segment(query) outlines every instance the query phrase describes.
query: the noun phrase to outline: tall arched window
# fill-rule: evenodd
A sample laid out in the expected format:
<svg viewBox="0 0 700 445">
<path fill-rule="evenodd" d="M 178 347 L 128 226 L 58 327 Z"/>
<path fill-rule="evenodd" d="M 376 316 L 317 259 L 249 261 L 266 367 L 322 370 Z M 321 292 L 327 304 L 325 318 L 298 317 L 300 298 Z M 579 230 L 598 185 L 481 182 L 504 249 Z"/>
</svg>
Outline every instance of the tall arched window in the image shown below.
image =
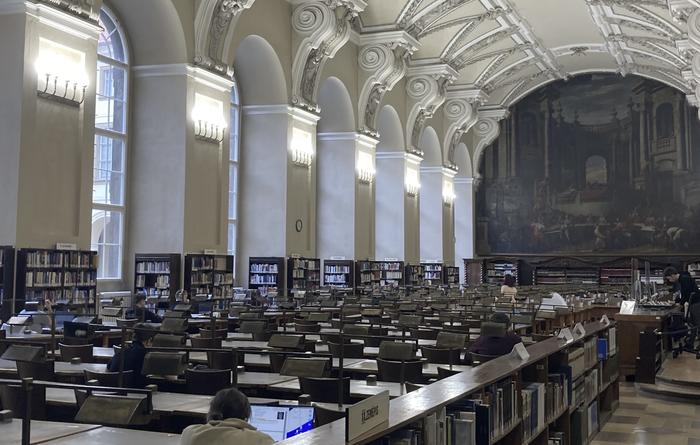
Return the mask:
<svg viewBox="0 0 700 445">
<path fill-rule="evenodd" d="M 129 62 L 127 46 L 124 34 L 116 18 L 107 8 L 102 8 L 98 22 L 103 29 L 98 41 L 94 160 L 92 227 L 92 249 L 99 253 L 98 279 L 122 279 L 125 208 L 125 178 L 128 113 L 127 109 Z"/>
<path fill-rule="evenodd" d="M 672 137 L 674 132 L 674 119 L 673 106 L 669 103 L 665 103 L 656 108 L 656 118 L 657 138 L 661 139 Z"/>
<path fill-rule="evenodd" d="M 228 254 L 232 255 L 236 255 L 237 216 L 238 173 L 239 143 L 240 113 L 240 104 L 238 99 L 237 86 L 233 86 L 231 95 L 230 120 L 230 143 L 229 166 L 229 190 L 228 235 Z"/>
</svg>

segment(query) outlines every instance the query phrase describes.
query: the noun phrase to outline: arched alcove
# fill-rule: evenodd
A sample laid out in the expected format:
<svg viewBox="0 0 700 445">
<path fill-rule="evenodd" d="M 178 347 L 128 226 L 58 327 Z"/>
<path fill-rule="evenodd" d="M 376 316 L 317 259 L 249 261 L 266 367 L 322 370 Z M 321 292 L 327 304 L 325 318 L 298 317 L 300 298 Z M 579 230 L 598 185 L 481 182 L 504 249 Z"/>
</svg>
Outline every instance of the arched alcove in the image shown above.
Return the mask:
<svg viewBox="0 0 700 445">
<path fill-rule="evenodd" d="M 132 52 L 133 56 L 132 64 L 136 66 L 141 65 L 152 65 L 182 63 L 187 63 L 193 58 L 188 49 L 185 32 L 177 10 L 173 3 L 168 1 L 113 0 L 104 3 L 110 7 L 126 30 L 132 42 L 138 42 L 138 45 L 133 45 Z"/>
<path fill-rule="evenodd" d="M 473 177 L 473 172 L 470 158 L 467 146 L 461 141 L 457 146 L 455 150 L 454 157 L 454 161 L 458 168 L 458 176 L 461 177 L 469 178 Z"/>
<path fill-rule="evenodd" d="M 255 35 L 250 35 L 242 40 L 236 51 L 236 56 L 234 62 L 234 68 L 240 87 L 241 105 L 275 105 L 288 103 L 288 96 L 284 73 L 279 59 L 273 47 L 262 37 Z"/>
<path fill-rule="evenodd" d="M 355 131 L 355 121 L 352 100 L 348 91 L 343 82 L 336 77 L 328 77 L 321 85 L 319 92 L 319 104 L 321 111 L 321 118 L 318 124 L 318 133 L 344 132 Z"/>
<path fill-rule="evenodd" d="M 442 157 L 439 137 L 436 132 L 431 126 L 426 126 L 422 133 L 419 144 L 419 149 L 424 152 L 424 159 L 422 163 L 423 166 L 432 167 L 437 167 L 442 166 Z"/>
<path fill-rule="evenodd" d="M 380 135 L 380 139 L 377 148 L 377 152 L 405 151 L 405 143 L 403 133 L 403 127 L 397 111 L 391 105 L 385 105 L 381 110 L 378 119 L 378 124 L 377 128 Z"/>
</svg>

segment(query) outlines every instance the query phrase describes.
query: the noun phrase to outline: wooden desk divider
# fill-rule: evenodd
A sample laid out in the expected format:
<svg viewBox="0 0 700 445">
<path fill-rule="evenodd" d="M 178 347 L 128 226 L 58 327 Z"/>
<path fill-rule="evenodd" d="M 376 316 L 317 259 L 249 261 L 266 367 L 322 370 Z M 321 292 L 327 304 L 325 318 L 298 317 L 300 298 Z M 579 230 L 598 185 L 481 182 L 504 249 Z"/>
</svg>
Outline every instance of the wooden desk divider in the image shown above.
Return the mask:
<svg viewBox="0 0 700 445">
<path fill-rule="evenodd" d="M 364 434 L 352 444 L 387 443 L 395 439 L 411 439 L 420 435 L 426 443 L 450 443 L 459 432 L 459 445 L 533 444 L 546 445 L 550 439 L 569 444 L 587 444 L 610 417 L 619 404 L 619 378 L 614 337 L 614 322 L 607 325 L 597 321 L 583 326 L 585 333 L 581 338 L 568 341 L 553 337 L 527 347 L 529 358 L 525 360 L 513 354 L 501 357 L 391 400 L 388 419 L 384 426 Z M 283 445 L 330 444 L 347 443 L 346 419 L 342 419 L 278 443 Z"/>
</svg>

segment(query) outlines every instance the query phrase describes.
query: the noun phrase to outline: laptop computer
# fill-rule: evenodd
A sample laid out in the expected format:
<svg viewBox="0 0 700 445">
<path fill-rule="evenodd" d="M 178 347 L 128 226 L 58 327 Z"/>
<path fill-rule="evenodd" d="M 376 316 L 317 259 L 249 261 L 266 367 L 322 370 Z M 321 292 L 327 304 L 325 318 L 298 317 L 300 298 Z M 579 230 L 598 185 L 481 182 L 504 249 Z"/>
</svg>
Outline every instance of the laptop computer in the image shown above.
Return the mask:
<svg viewBox="0 0 700 445">
<path fill-rule="evenodd" d="M 270 405 L 263 405 L 251 404 L 251 416 L 248 422 L 259 430 L 267 434 L 275 441 L 280 441 L 297 435 L 310 430 L 314 428 L 314 410 L 313 406 L 292 406 Z"/>
</svg>

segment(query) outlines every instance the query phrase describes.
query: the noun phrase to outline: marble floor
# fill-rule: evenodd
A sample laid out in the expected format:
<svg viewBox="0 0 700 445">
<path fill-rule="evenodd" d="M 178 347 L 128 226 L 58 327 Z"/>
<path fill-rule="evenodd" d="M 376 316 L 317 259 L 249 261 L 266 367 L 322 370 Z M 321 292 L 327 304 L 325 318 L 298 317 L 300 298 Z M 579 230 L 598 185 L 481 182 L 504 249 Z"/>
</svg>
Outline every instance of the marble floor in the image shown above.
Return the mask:
<svg viewBox="0 0 700 445">
<path fill-rule="evenodd" d="M 629 444 L 647 445 L 700 445 L 700 404 L 696 404 L 691 401 L 676 401 L 641 392 L 631 383 L 621 383 L 620 388 L 620 405 L 611 418 L 593 440 L 590 445 Z"/>
</svg>

